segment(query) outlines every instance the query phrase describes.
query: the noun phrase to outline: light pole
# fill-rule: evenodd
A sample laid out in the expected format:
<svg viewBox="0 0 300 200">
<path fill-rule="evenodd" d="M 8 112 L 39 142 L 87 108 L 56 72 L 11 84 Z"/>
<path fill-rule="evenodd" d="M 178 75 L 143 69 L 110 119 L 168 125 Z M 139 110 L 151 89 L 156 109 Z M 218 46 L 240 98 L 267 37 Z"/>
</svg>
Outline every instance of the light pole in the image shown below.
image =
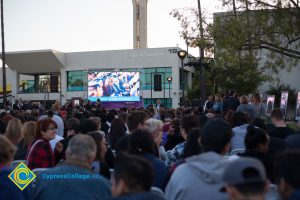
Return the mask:
<svg viewBox="0 0 300 200">
<path fill-rule="evenodd" d="M 199 54 L 200 72 L 200 96 L 204 102 L 205 96 L 205 81 L 204 72 L 204 68 L 202 64 L 202 61 L 204 57 L 204 48 L 200 46 L 199 47 Z M 197 0 L 198 6 L 199 23 L 200 27 L 199 26 L 200 34 L 200 39 L 202 40 L 204 39 L 203 20 L 202 15 L 201 4 L 200 0 Z"/>
<path fill-rule="evenodd" d="M 171 98 L 170 91 L 170 84 L 172 81 L 172 77 L 167 77 L 167 79 L 169 86 L 169 98 Z"/>
<path fill-rule="evenodd" d="M 187 56 L 187 52 L 183 50 L 181 50 L 177 52 L 178 56 L 181 60 L 181 69 L 180 78 L 181 76 L 180 81 L 180 85 L 182 88 L 182 100 L 184 103 L 184 89 L 185 91 L 184 84 L 184 66 L 183 61 L 186 56 Z"/>
<path fill-rule="evenodd" d="M 2 47 L 2 73 L 3 89 L 3 108 L 5 108 L 7 100 L 7 95 L 6 78 L 6 74 L 5 61 L 6 63 L 5 54 L 5 49 L 4 32 L 4 22 L 3 5 L 3 0 L 1 0 L 1 31 Z"/>
</svg>

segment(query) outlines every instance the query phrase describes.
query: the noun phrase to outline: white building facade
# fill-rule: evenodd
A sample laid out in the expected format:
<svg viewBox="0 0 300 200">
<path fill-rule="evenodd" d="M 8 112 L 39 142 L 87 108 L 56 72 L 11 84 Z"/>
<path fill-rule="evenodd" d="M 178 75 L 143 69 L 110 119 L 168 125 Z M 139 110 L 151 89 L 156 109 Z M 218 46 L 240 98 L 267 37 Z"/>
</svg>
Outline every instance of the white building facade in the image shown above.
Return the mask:
<svg viewBox="0 0 300 200">
<path fill-rule="evenodd" d="M 88 98 L 88 79 L 87 75 L 89 71 L 122 71 L 126 72 L 131 71 L 136 71 L 140 72 L 140 96 L 144 106 L 151 104 L 155 104 L 158 98 L 168 107 L 177 107 L 181 97 L 183 88 L 180 84 L 181 61 L 176 52 L 182 49 L 175 47 L 161 48 L 136 49 L 124 50 L 102 51 L 80 52 L 65 53 L 52 50 L 13 52 L 7 53 L 6 57 L 7 71 L 7 82 L 11 88 L 12 103 L 17 99 L 36 101 L 52 101 L 59 100 L 63 104 L 68 100 L 75 98 L 81 98 L 85 100 Z M 191 87 L 193 68 L 184 66 L 183 80 L 185 90 Z M 162 74 L 162 91 L 154 91 L 154 74 Z M 172 83 L 167 81 L 167 77 L 172 77 Z"/>
</svg>

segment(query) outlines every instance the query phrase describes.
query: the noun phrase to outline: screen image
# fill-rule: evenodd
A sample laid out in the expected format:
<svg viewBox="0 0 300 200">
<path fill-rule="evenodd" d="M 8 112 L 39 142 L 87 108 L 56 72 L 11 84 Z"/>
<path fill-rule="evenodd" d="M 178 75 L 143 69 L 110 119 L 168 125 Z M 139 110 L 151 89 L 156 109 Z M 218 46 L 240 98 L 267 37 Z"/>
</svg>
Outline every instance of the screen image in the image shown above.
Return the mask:
<svg viewBox="0 0 300 200">
<path fill-rule="evenodd" d="M 297 95 L 296 108 L 296 120 L 300 120 L 300 90 Z"/>
<path fill-rule="evenodd" d="M 271 111 L 272 112 L 274 107 L 275 97 L 274 95 L 271 95 L 267 97 L 267 115 L 271 115 Z"/>
<path fill-rule="evenodd" d="M 140 83 L 139 72 L 95 72 L 97 71 L 91 72 L 91 70 L 88 74 L 88 100 L 95 102 L 98 98 L 104 102 L 116 101 L 114 102 L 127 101 L 140 101 L 139 93 L 140 87 Z"/>
<path fill-rule="evenodd" d="M 282 112 L 283 116 L 286 116 L 287 105 L 288 101 L 288 92 L 284 91 L 281 92 L 280 108 L 281 112 Z"/>
</svg>

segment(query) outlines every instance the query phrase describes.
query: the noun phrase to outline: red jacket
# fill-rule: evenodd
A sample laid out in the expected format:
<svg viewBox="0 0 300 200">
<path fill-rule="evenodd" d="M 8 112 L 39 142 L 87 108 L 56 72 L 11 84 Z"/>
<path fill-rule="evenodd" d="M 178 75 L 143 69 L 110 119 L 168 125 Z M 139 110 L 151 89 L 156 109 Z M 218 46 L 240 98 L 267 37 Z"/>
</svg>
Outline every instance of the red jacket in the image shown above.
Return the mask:
<svg viewBox="0 0 300 200">
<path fill-rule="evenodd" d="M 40 138 L 34 142 L 28 152 L 27 159 L 27 165 L 31 170 L 37 168 L 50 168 L 55 166 L 55 157 L 53 152 L 49 141 L 43 138 Z"/>
</svg>

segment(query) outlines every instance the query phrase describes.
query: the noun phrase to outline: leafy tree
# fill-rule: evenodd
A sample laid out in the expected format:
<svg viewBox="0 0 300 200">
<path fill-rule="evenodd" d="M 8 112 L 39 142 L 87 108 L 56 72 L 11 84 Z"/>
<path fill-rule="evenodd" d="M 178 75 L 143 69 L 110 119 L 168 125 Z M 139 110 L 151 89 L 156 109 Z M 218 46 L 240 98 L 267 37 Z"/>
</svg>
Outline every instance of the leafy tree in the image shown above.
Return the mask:
<svg viewBox="0 0 300 200">
<path fill-rule="evenodd" d="M 300 14 L 299 1 L 291 0 L 222 0 L 224 6 L 229 7 L 228 12 L 214 14 L 214 23 L 209 23 L 203 12 L 204 30 L 204 39 L 200 40 L 197 33 L 199 25 L 197 12 L 193 8 L 189 13 L 187 9 L 178 9 L 172 12 L 173 16 L 177 18 L 181 23 L 182 30 L 181 35 L 187 42 L 187 45 L 194 47 L 199 46 L 205 49 L 207 55 L 214 55 L 214 63 L 209 66 L 206 83 L 213 83 L 216 91 L 218 86 L 224 89 L 235 88 L 241 93 L 248 93 L 256 91 L 257 87 L 265 81 L 272 81 L 272 76 L 284 68 L 289 70 L 295 66 L 300 59 Z"/>
</svg>

